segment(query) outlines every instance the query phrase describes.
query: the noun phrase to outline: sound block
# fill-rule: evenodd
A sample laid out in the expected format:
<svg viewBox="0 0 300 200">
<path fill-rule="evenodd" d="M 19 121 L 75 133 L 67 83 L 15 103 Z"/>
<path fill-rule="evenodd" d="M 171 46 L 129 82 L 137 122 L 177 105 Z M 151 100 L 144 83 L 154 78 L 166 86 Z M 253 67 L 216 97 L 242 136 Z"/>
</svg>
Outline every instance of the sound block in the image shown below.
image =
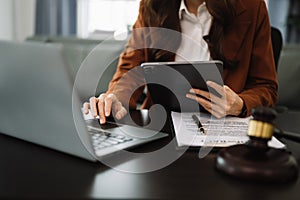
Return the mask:
<svg viewBox="0 0 300 200">
<path fill-rule="evenodd" d="M 298 168 L 297 163 L 295 159 L 286 149 L 264 148 L 256 148 L 250 145 L 242 144 L 244 145 L 237 145 L 222 149 L 219 153 L 216 159 L 216 168 L 220 171 L 224 173 L 234 177 L 253 181 L 266 182 L 285 182 L 295 180 L 298 176 Z"/>
</svg>

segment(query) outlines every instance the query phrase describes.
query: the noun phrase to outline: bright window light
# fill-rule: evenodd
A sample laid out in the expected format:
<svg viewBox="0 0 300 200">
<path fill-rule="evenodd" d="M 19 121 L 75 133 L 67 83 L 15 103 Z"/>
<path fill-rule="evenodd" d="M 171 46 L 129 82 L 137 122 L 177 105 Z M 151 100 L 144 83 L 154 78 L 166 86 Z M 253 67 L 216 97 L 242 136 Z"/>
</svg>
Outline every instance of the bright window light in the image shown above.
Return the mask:
<svg viewBox="0 0 300 200">
<path fill-rule="evenodd" d="M 124 30 L 128 30 L 133 25 L 137 18 L 138 14 L 139 4 L 140 0 L 78 0 L 78 35 L 81 37 L 90 37 L 98 33 L 109 32 L 113 32 L 112 33 L 116 31 L 121 32 Z"/>
</svg>

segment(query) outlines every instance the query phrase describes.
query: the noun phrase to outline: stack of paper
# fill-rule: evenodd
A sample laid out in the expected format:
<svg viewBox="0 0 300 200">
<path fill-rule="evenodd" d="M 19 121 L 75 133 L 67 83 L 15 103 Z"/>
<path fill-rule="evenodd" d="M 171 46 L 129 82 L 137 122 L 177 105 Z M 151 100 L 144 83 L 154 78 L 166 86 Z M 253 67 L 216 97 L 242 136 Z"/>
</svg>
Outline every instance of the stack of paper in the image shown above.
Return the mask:
<svg viewBox="0 0 300 200">
<path fill-rule="evenodd" d="M 251 117 L 246 118 L 230 117 L 226 117 L 221 119 L 217 119 L 210 115 L 205 113 L 182 113 L 172 112 L 171 114 L 178 146 L 199 146 L 222 147 L 226 147 L 232 145 L 238 144 L 242 144 L 248 141 L 249 137 L 247 136 L 248 124 Z M 273 136 L 271 141 L 270 140 L 268 145 L 276 148 L 282 148 L 286 146 L 274 137 Z M 196 115 L 199 119 L 201 123 L 205 130 L 205 134 L 199 131 L 199 129 L 192 117 L 192 115 Z"/>
</svg>

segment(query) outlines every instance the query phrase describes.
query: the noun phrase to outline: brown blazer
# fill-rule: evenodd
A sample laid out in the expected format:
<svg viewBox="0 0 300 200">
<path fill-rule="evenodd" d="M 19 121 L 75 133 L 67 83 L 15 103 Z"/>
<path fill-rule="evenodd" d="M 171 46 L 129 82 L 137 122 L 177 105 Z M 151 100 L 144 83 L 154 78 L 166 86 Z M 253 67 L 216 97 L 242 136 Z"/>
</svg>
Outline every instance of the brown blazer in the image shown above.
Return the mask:
<svg viewBox="0 0 300 200">
<path fill-rule="evenodd" d="M 223 41 L 224 52 L 224 56 L 230 60 L 238 60 L 238 65 L 233 69 L 225 68 L 223 74 L 224 83 L 232 89 L 242 98 L 247 109 L 247 115 L 251 115 L 251 109 L 257 106 L 274 106 L 277 100 L 277 93 L 278 85 L 272 49 L 270 24 L 267 9 L 264 0 L 237 0 L 237 16 L 228 29 Z M 109 86 L 108 93 L 114 93 L 124 105 L 132 108 L 136 108 L 136 103 L 144 88 L 145 81 L 143 75 L 137 66 L 144 62 L 152 61 L 150 53 L 148 49 L 138 47 L 149 45 L 146 40 L 145 34 L 149 34 L 144 31 L 134 31 L 123 53 L 121 54 L 118 67 Z M 141 1 L 139 16 L 134 26 L 134 30 L 145 27 L 143 17 L 141 13 L 143 6 L 143 1 Z M 149 108 L 152 103 L 149 93 L 141 108 Z M 174 60 L 174 57 L 166 61 Z"/>
</svg>

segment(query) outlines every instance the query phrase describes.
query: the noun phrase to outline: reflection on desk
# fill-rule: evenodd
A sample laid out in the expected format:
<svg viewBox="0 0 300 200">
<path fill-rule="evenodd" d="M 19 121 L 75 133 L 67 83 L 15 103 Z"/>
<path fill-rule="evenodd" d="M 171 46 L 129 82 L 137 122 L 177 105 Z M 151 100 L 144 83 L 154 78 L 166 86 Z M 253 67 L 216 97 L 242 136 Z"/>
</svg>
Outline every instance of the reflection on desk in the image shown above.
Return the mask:
<svg viewBox="0 0 300 200">
<path fill-rule="evenodd" d="M 6 136 L 0 134 L 0 158 L 1 162 L 0 169 L 0 198 L 8 197 L 13 198 L 21 197 L 42 198 L 107 198 L 134 199 L 189 199 L 193 198 L 202 199 L 273 199 L 295 199 L 299 198 L 300 180 L 287 184 L 261 184 L 232 179 L 220 173 L 215 170 L 215 163 L 216 153 L 212 152 L 206 157 L 199 159 L 197 150 L 192 150 L 188 151 L 177 160 L 168 166 L 157 171 L 143 174 L 130 174 L 116 171 L 100 163 L 93 163 L 52 150 Z M 163 146 L 170 141 L 171 137 L 144 145 L 135 149 L 136 152 L 148 151 L 154 149 L 158 146 Z M 300 163 L 300 148 L 299 144 L 286 140 L 283 141 L 296 158 Z M 146 116 L 146 111 L 133 111 L 131 116 Z M 126 163 L 135 166 L 135 160 Z M 300 111 L 297 115 L 300 116 Z"/>
</svg>

